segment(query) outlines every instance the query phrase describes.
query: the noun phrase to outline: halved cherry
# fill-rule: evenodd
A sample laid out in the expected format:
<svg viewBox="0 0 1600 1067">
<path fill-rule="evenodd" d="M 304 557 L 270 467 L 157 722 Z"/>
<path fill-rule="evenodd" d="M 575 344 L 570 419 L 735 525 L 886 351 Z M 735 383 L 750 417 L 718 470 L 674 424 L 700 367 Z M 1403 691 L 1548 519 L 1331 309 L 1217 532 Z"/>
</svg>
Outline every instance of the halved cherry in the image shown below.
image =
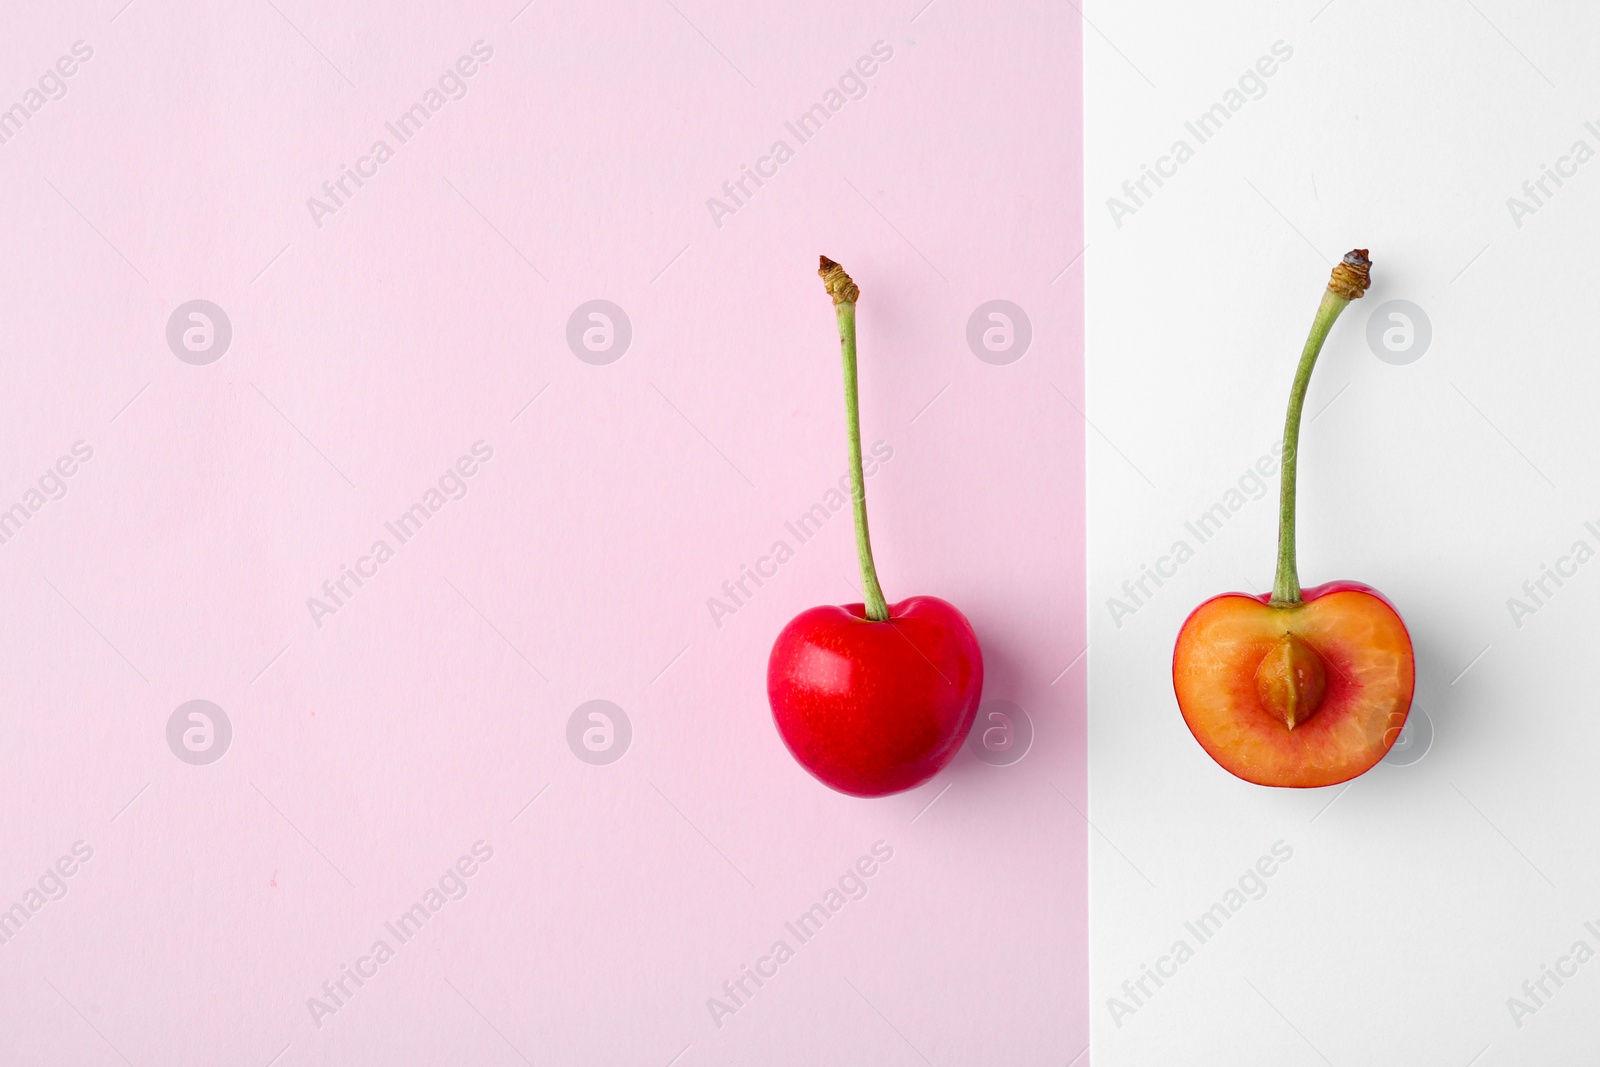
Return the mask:
<svg viewBox="0 0 1600 1067">
<path fill-rule="evenodd" d="M 1269 595 L 1220 594 L 1199 606 L 1185 623 L 1174 651 L 1173 678 L 1180 709 L 1194 737 L 1219 765 L 1242 779 L 1261 785 L 1313 787 L 1340 783 L 1367 771 L 1385 756 L 1404 726 L 1414 691 L 1414 664 L 1410 637 L 1398 613 L 1382 594 L 1360 583 L 1342 581 L 1303 590 L 1301 604 L 1273 606 Z"/>
<path fill-rule="evenodd" d="M 1393 605 L 1376 590 L 1356 582 L 1335 582 L 1301 591 L 1295 556 L 1295 494 L 1299 425 L 1310 374 L 1334 320 L 1370 283 L 1366 249 L 1357 249 L 1335 267 L 1302 354 L 1291 393 L 1285 429 L 1281 490 L 1278 568 L 1271 594 L 1226 593 L 1204 602 L 1184 622 L 1173 653 L 1173 683 L 1181 713 L 1200 746 L 1224 769 L 1253 784 L 1310 788 L 1341 783 L 1368 771 L 1392 748 L 1406 721 L 1414 691 L 1414 653 L 1408 632 Z"/>
</svg>

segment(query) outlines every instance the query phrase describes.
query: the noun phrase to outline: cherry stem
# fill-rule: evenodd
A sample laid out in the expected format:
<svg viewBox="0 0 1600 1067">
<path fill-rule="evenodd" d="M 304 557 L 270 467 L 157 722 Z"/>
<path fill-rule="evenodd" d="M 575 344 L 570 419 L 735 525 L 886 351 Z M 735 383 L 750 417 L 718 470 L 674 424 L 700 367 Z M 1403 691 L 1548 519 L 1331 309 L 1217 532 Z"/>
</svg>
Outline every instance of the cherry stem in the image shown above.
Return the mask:
<svg viewBox="0 0 1600 1067">
<path fill-rule="evenodd" d="M 854 522 L 866 615 L 870 621 L 889 622 L 889 610 L 878 580 L 872 553 L 866 510 L 859 413 L 855 312 L 859 289 L 839 265 L 823 255 L 818 272 L 834 302 L 839 333 L 843 365 Z"/>
<path fill-rule="evenodd" d="M 1277 567 L 1271 601 L 1272 605 L 1294 605 L 1302 602 L 1296 556 L 1296 487 L 1299 432 L 1305 397 L 1317 359 L 1334 322 L 1350 302 L 1361 297 L 1370 284 L 1370 263 L 1365 249 L 1356 249 L 1348 253 L 1335 267 L 1314 319 L 1297 368 L 1290 395 L 1284 431 L 1280 491 L 1280 520 Z"/>
</svg>

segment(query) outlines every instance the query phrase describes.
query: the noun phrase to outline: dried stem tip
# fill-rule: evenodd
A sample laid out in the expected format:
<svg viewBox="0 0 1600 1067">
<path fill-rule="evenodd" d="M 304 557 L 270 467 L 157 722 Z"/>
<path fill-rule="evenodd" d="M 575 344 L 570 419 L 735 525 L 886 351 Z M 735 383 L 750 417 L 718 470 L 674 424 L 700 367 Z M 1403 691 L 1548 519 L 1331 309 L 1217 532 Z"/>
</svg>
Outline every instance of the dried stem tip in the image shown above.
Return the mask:
<svg viewBox="0 0 1600 1067">
<path fill-rule="evenodd" d="M 841 266 L 825 256 L 821 256 L 818 273 L 824 281 L 825 287 L 836 305 L 843 303 L 855 303 L 859 296 L 859 288 Z"/>
<path fill-rule="evenodd" d="M 1370 262 L 1367 249 L 1354 249 L 1345 255 L 1340 263 L 1334 267 L 1327 287 L 1330 292 L 1347 301 L 1361 298 L 1370 284 Z"/>
</svg>

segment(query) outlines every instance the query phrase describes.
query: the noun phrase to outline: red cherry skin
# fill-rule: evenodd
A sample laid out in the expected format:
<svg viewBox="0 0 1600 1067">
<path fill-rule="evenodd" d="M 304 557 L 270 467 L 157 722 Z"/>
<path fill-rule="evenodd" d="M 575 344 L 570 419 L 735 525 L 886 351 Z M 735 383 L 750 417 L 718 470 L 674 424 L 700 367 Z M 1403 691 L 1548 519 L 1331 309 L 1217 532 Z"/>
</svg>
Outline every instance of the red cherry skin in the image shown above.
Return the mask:
<svg viewBox="0 0 1600 1067">
<path fill-rule="evenodd" d="M 768 664 L 768 696 L 777 730 L 796 760 L 818 780 L 839 792 L 862 797 L 884 796 L 921 785 L 948 764 L 962 745 L 974 721 L 983 688 L 982 652 L 970 623 L 955 606 L 937 597 L 915 596 L 891 605 L 889 622 L 868 621 L 863 604 L 813 607 L 793 618 L 776 638 Z"/>
</svg>

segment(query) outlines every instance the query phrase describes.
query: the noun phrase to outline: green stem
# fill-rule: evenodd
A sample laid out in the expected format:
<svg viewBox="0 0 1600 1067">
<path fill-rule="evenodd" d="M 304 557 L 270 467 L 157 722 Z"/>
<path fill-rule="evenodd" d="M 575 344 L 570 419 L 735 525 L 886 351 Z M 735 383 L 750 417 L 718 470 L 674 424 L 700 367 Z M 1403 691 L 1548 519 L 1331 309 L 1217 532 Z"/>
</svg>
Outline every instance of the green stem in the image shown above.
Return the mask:
<svg viewBox="0 0 1600 1067">
<path fill-rule="evenodd" d="M 1273 605 L 1294 605 L 1302 602 L 1296 555 L 1296 487 L 1299 432 L 1305 397 L 1315 364 L 1332 325 L 1353 298 L 1359 298 L 1367 286 L 1368 261 L 1364 249 L 1349 253 L 1334 272 L 1328 288 L 1324 293 L 1302 353 L 1291 390 L 1284 430 L 1280 496 L 1280 520 L 1277 567 L 1271 599 Z"/>
<path fill-rule="evenodd" d="M 855 300 L 859 291 L 842 269 L 824 257 L 819 271 L 834 298 L 843 365 L 854 522 L 866 615 L 869 620 L 882 623 L 890 619 L 888 607 L 877 576 L 871 547 L 866 508 L 859 417 Z"/>
</svg>

